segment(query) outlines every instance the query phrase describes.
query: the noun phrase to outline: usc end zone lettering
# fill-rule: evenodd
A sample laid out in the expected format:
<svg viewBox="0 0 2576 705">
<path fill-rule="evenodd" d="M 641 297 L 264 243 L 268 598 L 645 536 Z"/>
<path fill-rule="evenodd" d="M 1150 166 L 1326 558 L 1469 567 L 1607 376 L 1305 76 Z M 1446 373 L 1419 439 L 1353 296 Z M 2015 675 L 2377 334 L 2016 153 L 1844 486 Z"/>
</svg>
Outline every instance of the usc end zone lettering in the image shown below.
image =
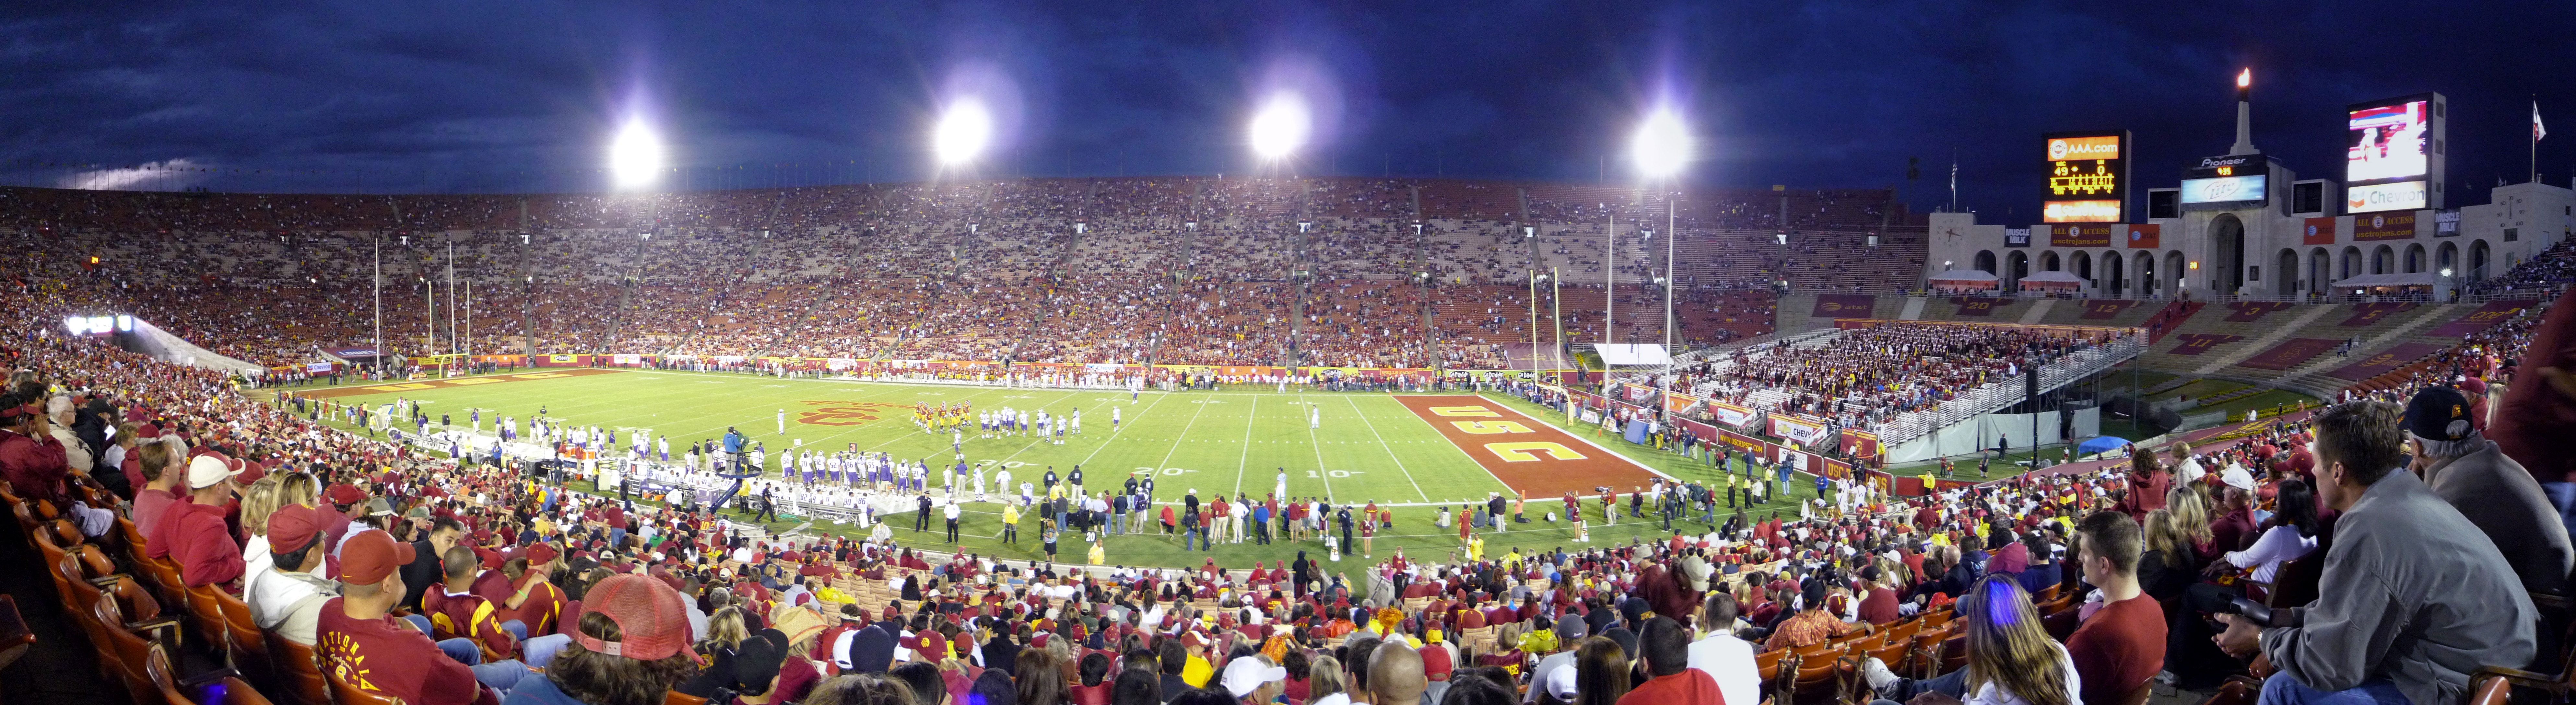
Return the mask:
<svg viewBox="0 0 2576 705">
<path fill-rule="evenodd" d="M 1527 492 L 1532 499 L 1557 496 L 1568 490 L 1589 496 L 1597 486 L 1616 486 L 1622 491 L 1649 483 L 1655 476 L 1641 468 L 1590 448 L 1563 431 L 1484 397 L 1456 395 L 1433 396 L 1399 395 L 1395 398 L 1449 440 L 1474 462 L 1516 490 Z"/>
</svg>

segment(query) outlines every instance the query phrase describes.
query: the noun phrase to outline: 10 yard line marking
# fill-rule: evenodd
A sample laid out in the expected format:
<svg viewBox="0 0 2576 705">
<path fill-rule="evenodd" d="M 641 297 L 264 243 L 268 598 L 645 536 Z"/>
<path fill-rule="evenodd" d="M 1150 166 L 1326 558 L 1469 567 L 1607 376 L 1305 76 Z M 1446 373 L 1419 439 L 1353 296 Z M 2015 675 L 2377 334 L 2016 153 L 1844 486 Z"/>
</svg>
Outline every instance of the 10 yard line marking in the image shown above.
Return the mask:
<svg viewBox="0 0 2576 705">
<path fill-rule="evenodd" d="M 1184 429 L 1175 440 L 1172 448 L 1167 453 L 1164 459 L 1157 464 L 1157 475 L 1160 471 L 1160 468 L 1168 465 L 1169 460 L 1177 451 L 1182 441 L 1187 439 L 1189 429 L 1194 426 L 1196 419 L 1202 414 L 1209 404 L 1201 403 L 1191 419 L 1185 423 Z"/>
<path fill-rule="evenodd" d="M 1427 494 L 1410 474 L 1400 458 L 1400 454 L 1396 453 L 1374 426 L 1373 422 L 1369 421 L 1358 407 L 1354 398 L 1346 395 L 1345 400 L 1351 405 L 1355 414 L 1359 416 L 1377 438 L 1381 444 L 1389 453 L 1388 457 L 1399 466 L 1399 471 L 1405 474 L 1409 483 L 1415 487 L 1419 496 L 1425 501 L 1429 502 Z"/>
</svg>

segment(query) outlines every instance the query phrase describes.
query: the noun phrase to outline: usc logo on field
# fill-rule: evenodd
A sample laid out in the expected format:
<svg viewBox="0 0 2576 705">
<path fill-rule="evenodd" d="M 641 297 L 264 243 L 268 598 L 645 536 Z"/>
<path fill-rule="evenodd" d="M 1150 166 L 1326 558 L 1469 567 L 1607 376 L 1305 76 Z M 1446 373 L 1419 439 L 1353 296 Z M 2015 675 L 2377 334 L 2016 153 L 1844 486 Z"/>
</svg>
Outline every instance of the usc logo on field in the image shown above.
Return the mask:
<svg viewBox="0 0 2576 705">
<path fill-rule="evenodd" d="M 805 404 L 819 407 L 800 412 L 797 422 L 801 424 L 831 426 L 860 426 L 880 418 L 874 410 L 886 408 L 906 408 L 903 404 L 881 402 L 812 401 L 806 401 Z"/>
</svg>

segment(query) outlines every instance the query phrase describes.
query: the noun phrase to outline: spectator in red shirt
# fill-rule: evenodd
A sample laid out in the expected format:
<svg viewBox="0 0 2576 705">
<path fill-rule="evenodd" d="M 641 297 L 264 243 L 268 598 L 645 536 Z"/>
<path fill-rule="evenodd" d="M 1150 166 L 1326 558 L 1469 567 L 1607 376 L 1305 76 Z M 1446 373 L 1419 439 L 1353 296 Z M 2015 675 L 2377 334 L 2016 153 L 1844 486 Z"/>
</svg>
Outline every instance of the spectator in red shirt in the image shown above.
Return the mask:
<svg viewBox="0 0 2576 705">
<path fill-rule="evenodd" d="M 184 468 L 179 462 L 184 452 L 178 445 L 156 442 L 138 445 L 136 452 L 129 453 L 129 459 L 135 459 L 142 482 L 137 483 L 138 490 L 129 509 L 129 517 L 138 533 L 148 538 L 155 535 L 156 528 L 169 507 L 179 501 L 178 493 L 184 485 Z"/>
<path fill-rule="evenodd" d="M 1724 705 L 1724 699 L 1716 682 L 1706 671 L 1688 668 L 1689 633 L 1678 622 L 1669 617 L 1659 615 L 1645 620 L 1637 643 L 1650 678 L 1634 687 L 1618 700 L 1618 705 Z"/>
<path fill-rule="evenodd" d="M 473 550 L 462 546 L 450 547 L 443 559 L 443 584 L 424 595 L 423 604 L 437 635 L 459 637 L 476 642 L 488 653 L 506 655 L 517 654 L 518 642 L 525 639 L 526 625 L 514 620 L 504 624 L 498 606 L 470 589 L 481 571 Z"/>
<path fill-rule="evenodd" d="M 174 559 L 179 565 L 184 583 L 190 587 L 215 585 L 238 594 L 238 586 L 233 584 L 243 576 L 245 565 L 240 545 L 236 542 L 226 522 L 226 506 L 235 496 L 234 478 L 245 470 L 240 462 L 209 451 L 190 460 L 186 479 L 191 493 L 181 501 L 170 505 L 156 526 L 158 534 L 145 537 L 151 557 Z"/>
<path fill-rule="evenodd" d="M 48 429 L 49 423 L 36 403 L 24 403 L 0 409 L 0 449 L 0 477 L 9 481 L 19 496 L 31 499 L 43 499 L 61 506 L 64 483 L 70 471 L 64 446 Z"/>
<path fill-rule="evenodd" d="M 2089 705 L 2109 705 L 2120 702 L 2123 695 L 2142 687 L 2163 668 L 2168 626 L 2159 602 L 2143 593 L 2135 571 L 2142 551 L 2142 531 L 2127 515 L 2106 510 L 2087 517 L 2078 525 L 2080 566 L 2086 582 L 2102 592 L 2099 607 L 2092 610 L 2065 643 L 2082 683 L 2081 701 Z"/>
<path fill-rule="evenodd" d="M 395 620 L 389 612 L 404 592 L 398 568 L 416 558 L 411 547 L 380 531 L 363 531 L 341 548 L 343 595 L 324 604 L 318 627 L 318 650 L 327 667 L 362 688 L 391 695 L 419 705 L 492 705 L 498 698 L 477 684 L 504 688 L 517 683 L 529 671 L 516 661 L 478 665 L 455 659 L 456 649 L 433 643 L 420 627 L 423 621 Z M 470 654 L 472 645 L 458 642 Z"/>
<path fill-rule="evenodd" d="M 1858 607 L 1858 615 L 1862 621 L 1874 624 L 1892 624 L 1900 619 L 1899 606 L 1895 591 L 1888 586 L 1881 567 L 1876 564 L 1862 567 L 1860 574 L 1865 592 Z"/>
</svg>

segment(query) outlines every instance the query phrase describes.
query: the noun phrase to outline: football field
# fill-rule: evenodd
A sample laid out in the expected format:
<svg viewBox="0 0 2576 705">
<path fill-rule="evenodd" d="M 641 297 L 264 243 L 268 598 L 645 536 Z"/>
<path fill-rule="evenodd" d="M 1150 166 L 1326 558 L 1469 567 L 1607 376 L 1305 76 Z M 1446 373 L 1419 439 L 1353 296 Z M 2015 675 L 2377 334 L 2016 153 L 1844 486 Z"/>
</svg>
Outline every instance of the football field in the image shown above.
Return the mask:
<svg viewBox="0 0 2576 705">
<path fill-rule="evenodd" d="M 1080 466 L 1091 493 L 1116 487 L 1132 476 L 1154 477 L 1157 501 L 1177 501 L 1186 494 L 1265 499 L 1286 474 L 1286 497 L 1394 506 L 1397 523 L 1375 542 L 1444 551 L 1458 544 L 1455 529 L 1435 526 L 1433 510 L 1526 492 L 1530 522 L 1487 536 L 1492 554 L 1512 545 L 1563 546 L 1575 535 L 1564 521 L 1544 522 L 1546 512 L 1563 513 L 1563 494 L 1595 495 L 1603 487 L 1626 494 L 1662 475 L 1706 482 L 1718 475 L 1708 464 L 1583 428 L 1565 428 L 1562 416 L 1506 395 L 1303 392 L 1248 385 L 1222 391 L 1142 392 L 888 383 L 643 370 L 543 369 L 470 378 L 296 389 L 300 394 L 373 407 L 400 399 L 421 402 L 435 432 L 442 418 L 461 428 L 479 411 L 485 433 L 504 415 L 524 423 L 541 412 L 564 423 L 617 430 L 621 446 L 639 430 L 670 439 L 675 460 L 691 442 L 718 439 L 731 427 L 766 447 L 774 475 L 781 449 L 869 450 L 929 464 L 936 489 L 957 460 L 950 433 L 927 434 L 912 422 L 915 404 L 967 404 L 977 411 L 1003 409 L 1080 418 L 1080 430 L 1057 441 L 1032 434 L 986 438 L 969 422 L 961 446 L 966 461 L 995 483 L 1006 469 L 1013 484 L 1034 483 L 1050 469 L 1064 477 Z M 1032 518 L 1018 547 L 998 545 L 998 505 L 973 503 L 960 546 L 1020 557 L 1038 555 Z M 1176 565 L 1195 562 L 1172 536 L 1112 536 L 1108 548 L 1112 563 Z M 1598 501 L 1585 501 L 1596 542 L 1654 533 L 1641 518 L 1603 526 Z M 1284 559 L 1288 553 L 1249 543 L 1220 545 L 1216 554 Z M 899 541 L 916 545 L 908 513 L 893 518 Z M 1079 561 L 1087 546 L 1069 538 L 1061 548 L 1067 561 Z M 806 527 L 807 534 L 848 529 L 825 522 Z M 771 524 L 778 531 L 804 524 L 792 519 Z M 1706 530 L 1694 520 L 1684 531 Z"/>
</svg>

